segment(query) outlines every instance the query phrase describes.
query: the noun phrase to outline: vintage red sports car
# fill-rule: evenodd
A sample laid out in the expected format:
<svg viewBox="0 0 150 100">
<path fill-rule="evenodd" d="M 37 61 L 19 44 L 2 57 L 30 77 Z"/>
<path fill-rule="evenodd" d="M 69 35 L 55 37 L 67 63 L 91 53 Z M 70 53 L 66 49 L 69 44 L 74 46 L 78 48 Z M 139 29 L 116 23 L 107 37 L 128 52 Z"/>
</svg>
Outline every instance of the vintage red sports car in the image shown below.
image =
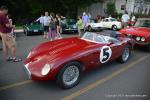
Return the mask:
<svg viewBox="0 0 150 100">
<path fill-rule="evenodd" d="M 125 36 L 118 32 L 111 32 L 103 31 L 98 33 L 88 32 L 84 33 L 83 37 L 81 38 L 76 37 L 51 41 L 44 43 L 43 43 L 36 47 L 32 49 L 32 50 L 29 54 L 24 63 L 26 67 L 24 67 L 28 74 L 31 80 L 53 80 L 55 79 L 58 85 L 63 88 L 70 88 L 76 85 L 79 81 L 81 77 L 83 71 L 89 70 L 92 69 L 97 66 L 107 62 L 110 61 L 117 59 L 122 63 L 126 62 L 129 59 L 131 52 L 133 46 L 135 41 L 133 39 L 125 37 Z"/>
<path fill-rule="evenodd" d="M 136 44 L 142 46 L 146 47 L 147 50 L 150 51 L 150 18 L 139 18 L 135 24 L 134 26 L 128 27 L 119 31 L 120 32 L 126 35 L 131 37 L 136 40 Z"/>
</svg>

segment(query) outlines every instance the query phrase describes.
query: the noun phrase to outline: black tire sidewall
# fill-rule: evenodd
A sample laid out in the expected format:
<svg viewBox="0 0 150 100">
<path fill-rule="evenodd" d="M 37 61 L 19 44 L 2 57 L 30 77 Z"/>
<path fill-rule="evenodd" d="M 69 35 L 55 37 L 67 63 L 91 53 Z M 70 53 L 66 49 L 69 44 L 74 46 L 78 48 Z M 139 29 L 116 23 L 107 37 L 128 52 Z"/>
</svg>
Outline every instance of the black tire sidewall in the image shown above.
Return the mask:
<svg viewBox="0 0 150 100">
<path fill-rule="evenodd" d="M 112 30 L 116 31 L 117 30 L 117 26 L 115 25 L 113 25 L 112 28 Z M 113 28 L 116 27 L 115 29 Z"/>
<path fill-rule="evenodd" d="M 65 65 L 59 72 L 57 76 L 56 81 L 59 87 L 63 88 L 64 89 L 68 89 L 73 87 L 79 83 L 82 73 L 82 67 L 80 63 L 76 62 L 72 61 L 74 62 L 70 62 Z M 67 86 L 69 85 L 64 84 L 63 79 L 63 75 L 65 70 L 70 66 L 72 65 L 76 65 L 78 67 L 79 71 L 79 76 L 77 80 L 74 84 Z"/>
<path fill-rule="evenodd" d="M 119 58 L 119 62 L 122 63 L 124 63 L 128 61 L 131 55 L 131 46 L 130 45 L 126 45 L 123 50 L 122 54 Z M 123 55 L 126 48 L 129 48 L 129 56 L 127 60 L 125 62 L 123 59 Z"/>
</svg>

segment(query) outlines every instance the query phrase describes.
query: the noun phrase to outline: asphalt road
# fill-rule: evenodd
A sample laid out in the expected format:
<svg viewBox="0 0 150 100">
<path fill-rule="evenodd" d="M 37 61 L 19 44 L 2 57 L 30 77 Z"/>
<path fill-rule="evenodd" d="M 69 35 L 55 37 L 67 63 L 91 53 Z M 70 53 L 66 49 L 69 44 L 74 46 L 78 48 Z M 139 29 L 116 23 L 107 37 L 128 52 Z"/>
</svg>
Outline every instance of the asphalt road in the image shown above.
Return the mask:
<svg viewBox="0 0 150 100">
<path fill-rule="evenodd" d="M 2 57 L 2 51 L 0 51 L 0 100 L 68 100 L 72 99 L 77 100 L 150 100 L 150 53 L 144 51 L 139 48 L 135 48 L 133 52 L 132 56 L 128 62 L 124 64 L 121 64 L 115 61 L 111 62 L 93 70 L 88 72 L 85 72 L 81 81 L 77 86 L 73 88 L 68 90 L 64 90 L 57 87 L 56 83 L 52 81 L 48 82 L 37 82 L 29 80 L 26 74 L 23 69 L 23 64 L 22 62 L 16 63 L 10 62 L 6 62 Z M 29 36 L 27 37 L 23 35 L 25 34 L 20 33 L 18 34 L 17 35 L 17 46 L 18 50 L 17 55 L 23 59 L 24 60 L 28 54 L 31 48 L 38 44 L 48 40 L 44 40 L 41 35 L 35 36 Z M 76 34 L 66 34 L 62 36 L 65 37 L 69 37 L 76 36 Z"/>
</svg>

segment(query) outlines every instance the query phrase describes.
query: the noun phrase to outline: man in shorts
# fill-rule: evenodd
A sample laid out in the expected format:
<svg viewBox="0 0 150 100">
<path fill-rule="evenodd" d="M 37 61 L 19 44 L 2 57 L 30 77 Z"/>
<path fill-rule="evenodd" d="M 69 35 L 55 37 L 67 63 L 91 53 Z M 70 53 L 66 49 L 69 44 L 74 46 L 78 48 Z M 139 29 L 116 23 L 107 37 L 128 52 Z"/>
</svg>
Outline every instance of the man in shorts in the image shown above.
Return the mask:
<svg viewBox="0 0 150 100">
<path fill-rule="evenodd" d="M 2 39 L 3 49 L 6 61 L 10 61 L 17 62 L 22 60 L 18 58 L 16 58 L 16 44 L 15 40 L 11 34 L 10 36 L 12 29 L 13 27 L 14 29 L 14 26 L 10 24 L 8 17 L 7 19 L 8 8 L 6 6 L 2 6 L 0 9 L 0 35 Z M 10 51 L 11 57 L 8 57 L 8 51 Z"/>
<path fill-rule="evenodd" d="M 48 12 L 45 12 L 45 15 L 43 19 L 44 31 L 44 38 L 47 39 L 48 39 L 49 28 L 50 20 L 51 20 Z"/>
</svg>

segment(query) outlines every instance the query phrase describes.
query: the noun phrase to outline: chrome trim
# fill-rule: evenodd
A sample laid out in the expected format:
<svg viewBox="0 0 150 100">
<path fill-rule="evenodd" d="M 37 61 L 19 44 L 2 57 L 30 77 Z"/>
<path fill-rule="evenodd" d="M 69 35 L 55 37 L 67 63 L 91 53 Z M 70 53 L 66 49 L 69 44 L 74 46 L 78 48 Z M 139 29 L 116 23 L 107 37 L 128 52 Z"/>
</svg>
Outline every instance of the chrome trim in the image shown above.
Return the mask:
<svg viewBox="0 0 150 100">
<path fill-rule="evenodd" d="M 30 80 L 31 78 L 31 73 L 28 67 L 29 67 L 29 63 L 27 64 L 26 64 L 24 68 L 26 73 L 27 73 L 27 74 Z"/>
</svg>

